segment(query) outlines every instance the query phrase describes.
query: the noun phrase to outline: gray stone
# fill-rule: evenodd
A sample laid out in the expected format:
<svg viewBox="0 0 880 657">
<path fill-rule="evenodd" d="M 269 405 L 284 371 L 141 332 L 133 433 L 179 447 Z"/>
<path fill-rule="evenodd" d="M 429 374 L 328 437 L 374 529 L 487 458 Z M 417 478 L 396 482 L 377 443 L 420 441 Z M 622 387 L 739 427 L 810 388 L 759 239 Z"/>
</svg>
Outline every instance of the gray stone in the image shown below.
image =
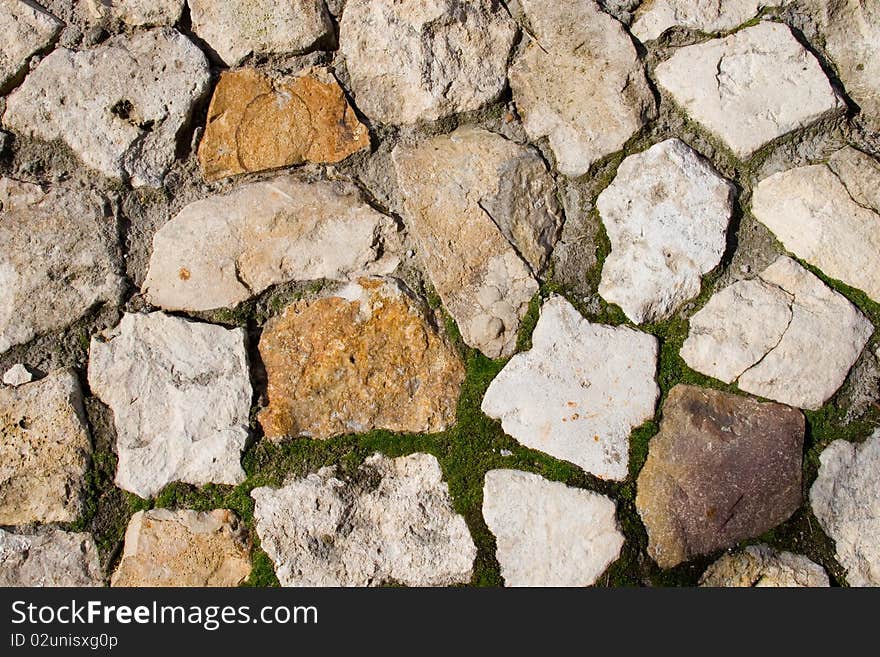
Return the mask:
<svg viewBox="0 0 880 657">
<path fill-rule="evenodd" d="M 676 26 L 684 27 L 708 33 L 714 33 L 732 30 L 753 18 L 765 7 L 786 5 L 793 0 L 647 0 L 638 7 L 631 29 L 634 36 L 643 41 L 655 40 L 670 28 Z"/>
<path fill-rule="evenodd" d="M 3 40 L 0 46 L 0 91 L 4 91 L 26 67 L 30 58 L 36 53 L 45 49 L 53 43 L 61 31 L 63 23 L 34 3 L 21 0 L 0 0 L 0 31 L 3 35 Z"/>
<path fill-rule="evenodd" d="M 172 26 L 180 19 L 186 0 L 84 0 L 90 13 L 90 17 L 97 21 L 102 21 L 110 19 L 117 19 L 130 26 L 139 27 Z M 217 5 L 229 4 L 224 2 Z"/>
<path fill-rule="evenodd" d="M 0 586 L 7 587 L 94 587 L 103 585 L 97 548 L 91 535 L 87 533 L 77 533 L 45 528 L 29 533 L 13 533 L 0 529 Z"/>
<path fill-rule="evenodd" d="M 783 551 L 777 551 L 765 545 L 752 545 L 737 553 L 724 555 L 711 565 L 700 578 L 700 586 L 707 587 L 829 587 L 829 579 L 823 568 L 804 556 Z"/>
<path fill-rule="evenodd" d="M 18 363 L 8 369 L 3 376 L 2 381 L 4 385 L 15 387 L 31 382 L 34 378 L 33 375 L 25 365 Z"/>
</svg>

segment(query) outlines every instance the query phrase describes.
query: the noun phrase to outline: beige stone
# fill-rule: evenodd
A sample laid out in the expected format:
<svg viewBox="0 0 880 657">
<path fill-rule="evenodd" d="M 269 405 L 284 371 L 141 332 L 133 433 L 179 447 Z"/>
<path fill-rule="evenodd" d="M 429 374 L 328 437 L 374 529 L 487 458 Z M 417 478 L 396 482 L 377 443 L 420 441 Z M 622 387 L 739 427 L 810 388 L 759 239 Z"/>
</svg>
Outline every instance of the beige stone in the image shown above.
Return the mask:
<svg viewBox="0 0 880 657">
<path fill-rule="evenodd" d="M 752 545 L 737 553 L 726 554 L 713 563 L 704 573 L 700 579 L 700 586 L 707 587 L 829 587 L 829 579 L 823 568 L 804 556 L 784 551 L 777 551 L 765 545 Z"/>
<path fill-rule="evenodd" d="M 2 45 L 0 45 L 0 90 L 5 90 L 25 68 L 31 56 L 50 45 L 62 29 L 63 24 L 53 16 L 33 3 L 20 0 L 0 0 L 0 31 L 3 35 Z"/>
</svg>

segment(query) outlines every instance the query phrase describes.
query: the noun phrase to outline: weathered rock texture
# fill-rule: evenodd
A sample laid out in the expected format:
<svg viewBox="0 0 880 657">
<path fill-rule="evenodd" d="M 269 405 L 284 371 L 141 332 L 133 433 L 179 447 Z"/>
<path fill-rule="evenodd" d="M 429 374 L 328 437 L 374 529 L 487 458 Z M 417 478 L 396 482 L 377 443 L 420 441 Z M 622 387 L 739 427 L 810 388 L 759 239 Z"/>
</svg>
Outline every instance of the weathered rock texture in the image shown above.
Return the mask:
<svg viewBox="0 0 880 657">
<path fill-rule="evenodd" d="M 283 586 L 375 586 L 392 583 L 414 586 L 434 586 L 469 582 L 476 550 L 463 518 L 453 511 L 447 487 L 436 459 L 428 454 L 418 454 L 392 459 L 376 454 L 366 460 L 352 480 L 337 479 L 334 468 L 324 468 L 304 478 L 290 480 L 280 489 L 264 487 L 254 489 L 256 528 L 263 548 L 275 564 L 277 577 Z"/>
<path fill-rule="evenodd" d="M 613 327 L 587 322 L 563 297 L 554 297 L 545 303 L 532 338 L 533 345 L 530 351 L 515 355 L 489 386 L 482 403 L 482 412 L 501 421 L 503 429 L 522 444 L 568 461 L 601 478 L 620 480 L 628 475 L 629 432 L 653 416 L 659 390 L 654 380 L 659 346 L 655 338 L 627 327 Z"/>
<path fill-rule="evenodd" d="M 233 512 L 223 509 L 206 512 L 183 510 L 154 509 L 147 511 L 138 511 L 130 520 L 126 531 L 124 549 L 119 563 L 112 577 L 111 585 L 117 587 L 233 587 L 245 580 L 251 572 L 247 535 Z"/>
<path fill-rule="evenodd" d="M 188 205 L 154 235 L 152 253 L 143 289 L 150 303 L 171 310 L 205 310 L 234 306 L 276 284 L 294 280 L 341 279 L 360 273 L 390 273 L 396 265 L 397 231 L 394 221 L 365 204 L 355 184 L 340 182 L 307 182 L 291 176 L 282 176 L 267 181 L 248 184 Z"/>
<path fill-rule="evenodd" d="M 611 563 L 616 560 L 625 539 L 617 526 L 615 501 L 595 492 L 568 487 L 561 483 L 548 481 L 537 475 L 514 470 L 493 470 L 486 473 L 484 488 L 483 516 L 497 543 L 497 556 L 506 586 L 591 586 Z"/>
<path fill-rule="evenodd" d="M 805 423 L 802 415 L 797 409 L 703 388 L 677 385 L 670 391 L 663 408 L 663 417 L 659 433 L 650 441 L 647 461 L 638 478 L 636 507 L 649 534 L 648 552 L 661 568 L 669 568 L 696 556 L 732 546 L 741 540 L 757 536 L 788 519 L 801 504 L 801 461 Z"/>
<path fill-rule="evenodd" d="M 91 452 L 91 445 L 82 403 L 82 395 L 78 380 L 73 370 L 59 370 L 38 381 L 13 388 L 0 387 L 0 525 L 22 525 L 31 523 L 74 522 L 81 513 L 84 482 Z"/>
<path fill-rule="evenodd" d="M 207 60 L 201 51 L 183 35 L 169 27 L 115 36 L 92 49 L 80 51 L 58 48 L 47 56 L 8 99 L 3 124 L 14 131 L 44 140 L 63 140 L 87 166 L 110 178 L 128 179 L 133 186 L 160 186 L 174 159 L 178 135 L 188 119 L 193 106 L 207 91 L 210 78 Z"/>
<path fill-rule="evenodd" d="M 789 258 L 782 256 L 754 279 L 739 281 L 715 294 L 703 308 L 691 317 L 689 334 L 681 350 L 681 356 L 691 368 L 729 383 L 735 382 L 742 390 L 801 408 L 816 410 L 838 390 L 873 332 L 873 327 L 861 312 L 843 296 L 824 285 L 820 280 Z"/>
<path fill-rule="evenodd" d="M 657 66 L 655 73 L 659 85 L 695 120 L 717 136 L 738 157 L 745 159 L 770 141 L 810 124 L 842 108 L 843 104 L 834 91 L 816 59 L 798 42 L 785 25 L 774 23 L 762 23 L 726 37 L 678 49 L 672 57 Z"/>
<path fill-rule="evenodd" d="M 828 276 L 860 289 L 880 303 L 880 163 L 856 149 L 846 147 L 831 156 L 827 163 L 800 167 L 774 174 L 760 181 L 755 188 L 752 200 L 752 211 L 755 217 L 767 226 L 794 255 L 819 268 Z"/>
<path fill-rule="evenodd" d="M 708 33 L 722 32 L 734 29 L 756 16 L 763 7 L 785 5 L 792 0 L 646 0 L 639 7 L 631 28 L 633 35 L 643 41 L 656 39 L 671 27 L 678 26 L 685 27 Z"/>
<path fill-rule="evenodd" d="M 122 289 L 122 281 L 116 262 L 117 240 L 115 220 L 105 216 L 105 200 L 96 194 L 55 185 L 45 190 L 39 186 L 0 177 L 0 321 L 0 354 L 15 345 L 26 343 L 37 336 L 63 328 L 101 304 L 118 302 Z"/>
<path fill-rule="evenodd" d="M 344 56 L 357 106 L 371 119 L 380 123 L 403 124 L 435 120 L 454 113 L 478 109 L 499 96 L 505 87 L 507 59 L 517 31 L 516 26 L 500 4 L 486 0 L 347 0 L 340 24 L 340 50 Z"/>
<path fill-rule="evenodd" d="M 752 545 L 737 553 L 726 554 L 713 563 L 704 573 L 700 579 L 700 586 L 709 587 L 829 587 L 828 577 L 823 568 L 806 557 L 788 552 L 779 552 L 765 545 Z"/>
<path fill-rule="evenodd" d="M 259 347 L 268 378 L 269 406 L 258 415 L 266 437 L 276 440 L 287 436 L 308 436 L 321 439 L 347 433 L 359 433 L 378 428 L 401 432 L 439 432 L 452 425 L 465 369 L 454 350 L 426 319 L 416 302 L 395 280 L 363 279 L 323 298 L 296 302 L 265 325 Z"/>
<path fill-rule="evenodd" d="M 3 43 L 0 47 L 0 91 L 5 91 L 26 67 L 31 56 L 51 45 L 61 31 L 63 23 L 34 3 L 17 0 L 0 0 L 0 33 L 4 34 Z"/>
<path fill-rule="evenodd" d="M 154 495 L 168 483 L 178 481 L 200 485 L 209 483 L 238 484 L 245 478 L 239 459 L 246 440 L 252 392 L 249 378 L 243 331 L 187 321 L 158 312 L 150 314 L 126 314 L 117 328 L 92 338 L 88 370 L 91 391 L 112 409 L 117 437 L 118 465 L 116 475 L 117 485 L 142 497 Z"/>
<path fill-rule="evenodd" d="M 172 26 L 181 18 L 185 0 L 85 0 L 86 5 L 92 16 L 98 21 L 117 19 L 130 26 L 139 27 Z"/>
<path fill-rule="evenodd" d="M 369 133 L 366 126 L 359 122 L 338 83 L 327 68 L 317 67 L 301 71 L 296 75 L 275 80 L 255 69 L 249 68 L 223 72 L 210 102 L 205 132 L 199 147 L 199 157 L 205 178 L 211 180 L 244 173 L 297 165 L 307 162 L 320 163 L 335 163 L 370 145 Z"/>
<path fill-rule="evenodd" d="M 614 180 L 598 197 L 597 205 L 611 245 L 611 252 L 604 262 L 599 292 L 607 301 L 618 304 L 632 321 L 639 323 L 666 319 L 678 309 L 682 303 L 698 295 L 701 288 L 701 276 L 718 265 L 725 250 L 727 229 L 732 211 L 734 186 L 717 173 L 711 164 L 678 139 L 669 139 L 623 161 Z"/>
<path fill-rule="evenodd" d="M 91 534 L 67 532 L 55 529 L 42 529 L 29 533 L 13 533 L 0 529 L 0 587 L 86 587 L 103 586 L 97 548 Z"/>
<path fill-rule="evenodd" d="M 602 157 L 621 149 L 630 137 L 640 130 L 654 109 L 654 100 L 633 42 L 619 22 L 601 10 L 593 0 L 561 0 L 550 3 L 543 0 L 520 0 L 529 25 L 532 39 L 510 67 L 510 81 L 514 100 L 523 119 L 523 126 L 532 139 L 547 137 L 556 158 L 559 171 L 567 176 L 579 176 L 587 172 L 591 164 Z"/>
<path fill-rule="evenodd" d="M 31 382 L 34 377 L 27 367 L 19 363 L 6 370 L 2 379 L 4 385 L 16 387 Z"/>
<path fill-rule="evenodd" d="M 858 445 L 841 440 L 833 441 L 821 454 L 818 476 L 810 491 L 810 501 L 814 512 L 826 533 L 835 541 L 837 558 L 847 571 L 847 582 L 852 586 L 880 586 L 880 466 L 880 429 L 863 443 Z"/>
</svg>

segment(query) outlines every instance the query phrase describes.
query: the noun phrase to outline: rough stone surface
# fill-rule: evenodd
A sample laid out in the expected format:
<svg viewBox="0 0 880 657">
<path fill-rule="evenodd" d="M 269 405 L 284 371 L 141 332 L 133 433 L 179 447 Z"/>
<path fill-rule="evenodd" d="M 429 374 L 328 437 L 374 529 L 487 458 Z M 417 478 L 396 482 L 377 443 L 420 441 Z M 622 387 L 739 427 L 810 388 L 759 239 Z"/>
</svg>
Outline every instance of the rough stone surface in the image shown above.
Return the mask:
<svg viewBox="0 0 880 657">
<path fill-rule="evenodd" d="M 619 555 L 625 539 L 617 526 L 615 501 L 595 492 L 568 487 L 561 483 L 548 481 L 537 475 L 514 470 L 493 470 L 486 473 L 484 486 L 483 515 L 488 527 L 496 538 L 498 559 L 506 586 L 590 586 Z"/>
<path fill-rule="evenodd" d="M 82 392 L 73 369 L 55 371 L 39 381 L 13 388 L 0 387 L 0 526 L 75 521 L 81 513 L 84 481 L 91 453 L 91 445 L 83 408 Z"/>
<path fill-rule="evenodd" d="M 820 280 L 789 258 L 782 256 L 756 278 L 737 282 L 715 294 L 703 308 L 691 317 L 689 335 L 682 347 L 681 356 L 691 368 L 729 383 L 736 382 L 742 390 L 801 408 L 816 410 L 838 390 L 873 332 L 873 327 L 860 311 L 843 296 L 824 285 Z"/>
<path fill-rule="evenodd" d="M 114 257 L 117 249 L 116 221 L 105 216 L 105 200 L 96 194 L 55 185 L 45 190 L 39 186 L 0 177 L 0 281 L 0 354 L 14 345 L 26 343 L 37 336 L 63 328 L 97 306 L 107 303 L 116 303 L 121 293 L 122 280 Z"/>
<path fill-rule="evenodd" d="M 186 122 L 193 106 L 207 91 L 210 78 L 207 60 L 201 51 L 183 35 L 169 27 L 116 36 L 93 49 L 78 51 L 60 48 L 45 57 L 19 88 L 9 96 L 3 122 L 5 126 L 20 133 L 47 141 L 61 139 L 90 167 L 110 178 L 129 179 L 134 186 L 160 186 L 174 158 L 178 133 Z"/>
<path fill-rule="evenodd" d="M 147 511 L 138 511 L 130 520 L 126 531 L 124 549 L 119 564 L 110 580 L 113 587 L 233 587 L 244 581 L 251 572 L 247 535 L 233 512 L 223 509 L 206 512 L 183 510 L 154 509 Z"/>
<path fill-rule="evenodd" d="M 295 75 L 275 80 L 255 69 L 248 68 L 224 72 L 217 85 L 210 104 L 205 132 L 199 147 L 199 156 L 205 178 L 211 180 L 244 173 L 297 165 L 307 162 L 320 163 L 335 163 L 370 145 L 369 131 L 357 118 L 338 83 L 328 69 L 314 66 Z"/>
<path fill-rule="evenodd" d="M 858 445 L 841 440 L 834 441 L 821 453 L 818 476 L 810 491 L 811 506 L 823 529 L 835 541 L 837 558 L 847 571 L 847 582 L 852 586 L 880 586 L 880 482 L 880 429 L 863 443 Z"/>
<path fill-rule="evenodd" d="M 669 139 L 622 161 L 614 180 L 598 197 L 597 206 L 611 244 L 611 251 L 604 263 L 599 292 L 607 301 L 618 304 L 633 322 L 666 320 L 686 301 L 698 295 L 701 288 L 701 276 L 718 265 L 726 247 L 726 233 L 732 210 L 734 186 L 717 173 L 711 164 L 678 139 Z"/>
<path fill-rule="evenodd" d="M 392 155 L 404 198 L 405 217 L 421 248 L 420 254 L 433 284 L 449 312 L 457 322 L 465 342 L 493 358 L 512 354 L 519 324 L 538 285 L 532 273 L 541 271 L 556 240 L 562 219 L 552 180 L 538 154 L 489 131 L 463 127 L 450 134 L 425 140 L 414 147 L 399 146 Z"/>
<path fill-rule="evenodd" d="M 390 273 L 399 261 L 393 252 L 398 249 L 395 221 L 366 204 L 355 185 L 342 182 L 307 182 L 291 176 L 283 176 L 266 181 L 248 184 L 188 205 L 156 233 L 148 271 L 143 288 L 151 304 L 170 310 L 206 310 L 234 306 L 276 284 L 294 280 L 343 279 L 358 273 Z"/>
<path fill-rule="evenodd" d="M 61 31 L 63 24 L 52 15 L 33 3 L 20 0 L 0 0 L 0 32 L 4 35 L 2 45 L 0 45 L 0 91 L 4 91 L 26 67 L 31 56 L 51 45 Z"/>
<path fill-rule="evenodd" d="M 96 20 L 118 19 L 127 25 L 139 27 L 172 26 L 180 19 L 186 0 L 84 0 L 92 16 Z"/>
<path fill-rule="evenodd" d="M 515 355 L 489 386 L 482 403 L 482 412 L 501 421 L 504 431 L 524 445 L 568 461 L 601 478 L 619 480 L 627 476 L 630 431 L 654 415 L 659 389 L 654 379 L 659 345 L 654 337 L 626 327 L 614 327 L 590 323 L 560 296 L 545 302 L 532 338 L 533 346 L 530 351 Z"/>
<path fill-rule="evenodd" d="M 245 479 L 239 459 L 245 445 L 252 392 L 249 378 L 243 331 L 187 321 L 158 312 L 150 314 L 125 314 L 118 327 L 91 339 L 88 378 L 92 392 L 112 409 L 117 437 L 118 464 L 115 481 L 119 487 L 143 497 L 153 496 L 169 482 L 178 481 L 199 485 L 210 483 L 237 484 Z"/>
<path fill-rule="evenodd" d="M 16 387 L 33 381 L 34 377 L 27 367 L 22 364 L 18 363 L 7 370 L 4 374 L 2 380 L 4 385 Z"/>
<path fill-rule="evenodd" d="M 861 290 L 880 303 L 880 163 L 856 149 L 846 147 L 832 155 L 828 163 L 800 167 L 774 174 L 760 181 L 755 189 L 752 200 L 752 211 L 755 217 L 769 228 L 789 251 L 823 271 L 827 275 Z"/>
<path fill-rule="evenodd" d="M 816 59 L 795 38 L 785 25 L 767 22 L 743 30 L 724 38 L 682 48 L 655 68 L 658 84 L 695 120 L 717 136 L 740 158 L 747 158 L 770 141 L 814 122 L 843 107 Z"/>
<path fill-rule="evenodd" d="M 348 0 L 340 22 L 340 49 L 345 59 L 357 106 L 371 119 L 381 123 L 404 124 L 435 120 L 454 113 L 478 109 L 499 96 L 505 87 L 507 59 L 517 31 L 514 23 L 499 3 L 480 0 Z"/>
<path fill-rule="evenodd" d="M 470 582 L 476 550 L 464 519 L 453 511 L 449 494 L 436 458 L 430 455 L 418 454 L 392 459 L 377 454 L 367 459 L 352 479 L 338 479 L 334 468 L 326 467 L 304 478 L 290 480 L 280 489 L 264 487 L 254 489 L 256 528 L 263 548 L 275 564 L 277 577 L 283 586 L 375 586 L 392 583 L 414 586 L 433 586 Z"/>
<path fill-rule="evenodd" d="M 700 580 L 700 585 L 706 587 L 829 587 L 829 579 L 823 568 L 806 557 L 788 552 L 779 552 L 765 545 L 752 545 L 737 553 L 724 555 L 715 562 L 705 571 Z"/>
<path fill-rule="evenodd" d="M 547 137 L 556 158 L 559 171 L 568 176 L 579 176 L 587 172 L 591 164 L 602 157 L 621 149 L 630 137 L 640 130 L 654 109 L 654 100 L 633 42 L 620 23 L 600 9 L 593 0 L 561 0 L 551 3 L 541 0 L 520 0 L 534 37 L 510 67 L 510 81 L 514 100 L 523 119 L 523 126 L 532 140 Z"/>
<path fill-rule="evenodd" d="M 305 52 L 314 48 L 331 34 L 333 30 L 331 19 L 323 0 L 223 0 L 189 0 L 193 31 L 211 47 L 228 66 L 234 66 L 250 54 L 263 55 Z"/>
<path fill-rule="evenodd" d="M 756 16 L 763 7 L 770 6 L 783 6 L 792 0 L 648 0 L 640 5 L 635 15 L 631 30 L 634 36 L 642 41 L 656 39 L 671 27 L 678 26 L 685 27 L 708 33 L 722 32 L 734 29 Z"/>
<path fill-rule="evenodd" d="M 0 529 L 0 587 L 93 587 L 102 585 L 102 578 L 97 548 L 91 534 L 67 532 L 55 529 L 43 529 L 30 533 L 13 533 Z"/>
<path fill-rule="evenodd" d="M 278 439 L 287 436 L 308 436 L 321 439 L 347 433 L 359 433 L 379 428 L 400 432 L 440 432 L 452 425 L 465 369 L 453 349 L 437 332 L 405 289 L 393 280 L 363 279 L 321 299 L 296 302 L 265 325 L 258 347 L 268 376 L 268 406 L 258 416 L 267 438 Z"/>
<path fill-rule="evenodd" d="M 796 409 L 770 402 L 761 403 L 753 399 L 693 386 L 677 385 L 667 395 L 659 433 L 650 441 L 647 461 L 638 477 L 636 507 L 648 532 L 648 552 L 661 568 L 669 568 L 698 555 L 733 546 L 739 541 L 759 535 L 785 521 L 801 505 L 801 462 L 805 423 L 803 415 Z"/>
</svg>

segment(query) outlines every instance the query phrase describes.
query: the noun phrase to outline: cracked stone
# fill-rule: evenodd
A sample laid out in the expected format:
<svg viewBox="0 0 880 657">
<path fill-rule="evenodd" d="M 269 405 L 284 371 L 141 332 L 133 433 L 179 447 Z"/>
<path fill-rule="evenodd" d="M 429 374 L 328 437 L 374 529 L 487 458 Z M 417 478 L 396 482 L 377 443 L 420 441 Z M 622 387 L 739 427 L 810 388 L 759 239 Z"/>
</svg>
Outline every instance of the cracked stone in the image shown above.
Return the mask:
<svg viewBox="0 0 880 657">
<path fill-rule="evenodd" d="M 42 528 L 28 533 L 14 533 L 0 529 L 0 587 L 95 587 L 103 585 L 102 577 L 97 548 L 91 534 L 67 532 L 56 529 Z"/>
<path fill-rule="evenodd" d="M 758 536 L 788 519 L 801 505 L 801 464 L 805 422 L 801 412 L 790 407 L 704 388 L 677 384 L 669 393 L 663 407 L 659 433 L 650 440 L 648 458 L 637 480 L 636 508 L 648 532 L 648 553 L 662 569 L 671 568 L 694 557 L 732 546 L 742 540 Z"/>
<path fill-rule="evenodd" d="M 823 568 L 804 556 L 784 551 L 777 551 L 766 545 L 759 544 L 746 547 L 741 552 L 724 555 L 711 565 L 700 578 L 700 586 L 708 587 L 830 587 L 828 576 Z"/>
<path fill-rule="evenodd" d="M 784 6 L 793 0 L 647 0 L 638 7 L 631 29 L 634 36 L 643 42 L 656 39 L 672 27 L 679 26 L 707 33 L 713 33 L 729 31 L 747 22 L 758 14 L 765 7 Z"/>
<path fill-rule="evenodd" d="M 689 334 L 681 350 L 681 356 L 691 368 L 728 383 L 736 382 L 741 390 L 808 410 L 817 410 L 838 390 L 873 332 L 873 326 L 861 312 L 843 296 L 824 285 L 820 280 L 789 258 L 781 256 L 755 279 L 739 281 L 715 294 L 703 308 L 691 317 Z"/>
<path fill-rule="evenodd" d="M 0 90 L 6 90 L 26 68 L 29 60 L 33 55 L 49 47 L 56 39 L 63 27 L 63 23 L 34 3 L 20 0 L 0 0 L 0 31 L 4 36 L 0 50 Z"/>
<path fill-rule="evenodd" d="M 97 21 L 102 21 L 110 19 L 117 19 L 130 26 L 139 27 L 173 26 L 181 17 L 186 0 L 84 0 L 92 18 Z"/>
<path fill-rule="evenodd" d="M 629 435 L 634 428 L 652 418 L 660 392 L 655 380 L 658 347 L 657 338 L 624 326 L 614 327 L 591 323 L 585 319 L 563 297 L 553 297 L 544 304 L 532 338 L 532 350 L 514 356 L 489 386 L 481 406 L 484 413 L 501 421 L 504 431 L 522 444 L 575 464 L 591 474 L 604 479 L 623 480 L 628 474 Z"/>
</svg>

